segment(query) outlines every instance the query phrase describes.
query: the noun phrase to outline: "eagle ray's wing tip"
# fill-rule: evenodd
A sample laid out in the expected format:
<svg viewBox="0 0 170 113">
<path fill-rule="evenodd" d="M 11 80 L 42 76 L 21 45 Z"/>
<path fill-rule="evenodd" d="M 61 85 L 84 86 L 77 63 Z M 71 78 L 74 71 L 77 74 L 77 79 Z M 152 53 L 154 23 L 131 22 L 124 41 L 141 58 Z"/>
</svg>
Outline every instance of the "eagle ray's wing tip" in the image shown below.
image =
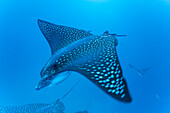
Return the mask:
<svg viewBox="0 0 170 113">
<path fill-rule="evenodd" d="M 37 22 L 39 26 L 42 21 L 43 23 L 43 20 L 39 19 L 38 18 Z"/>
<path fill-rule="evenodd" d="M 60 49 L 65 47 L 74 42 L 79 40 L 93 35 L 93 34 L 89 33 L 91 32 L 86 32 L 85 30 L 81 30 L 76 28 L 64 26 L 62 25 L 56 25 L 52 23 L 39 19 L 38 18 L 37 22 L 40 29 L 42 33 L 47 40 L 50 46 L 52 53 L 53 54 Z"/>
</svg>

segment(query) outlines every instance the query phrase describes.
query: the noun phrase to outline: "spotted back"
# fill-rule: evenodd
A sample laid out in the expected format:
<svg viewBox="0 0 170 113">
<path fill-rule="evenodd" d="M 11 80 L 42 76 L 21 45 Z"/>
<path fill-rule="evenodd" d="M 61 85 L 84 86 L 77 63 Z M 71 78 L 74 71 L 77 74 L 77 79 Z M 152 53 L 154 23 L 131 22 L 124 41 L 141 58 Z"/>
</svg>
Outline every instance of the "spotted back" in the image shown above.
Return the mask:
<svg viewBox="0 0 170 113">
<path fill-rule="evenodd" d="M 132 100 L 129 94 L 126 82 L 124 78 L 123 77 L 122 71 L 119 60 L 117 55 L 116 46 L 115 40 L 114 37 L 104 36 L 101 36 L 94 38 L 88 42 L 83 43 L 86 45 L 80 45 L 82 46 L 76 49 L 78 50 L 71 55 L 76 55 L 76 60 L 72 63 L 76 63 L 73 65 L 76 65 L 75 71 L 76 71 L 82 74 L 90 80 L 107 93 L 113 97 L 121 101 L 126 102 L 131 102 Z"/>
<path fill-rule="evenodd" d="M 65 108 L 64 104 L 60 101 L 56 101 L 55 103 L 49 104 L 40 103 L 38 104 L 29 104 L 17 106 L 6 106 L 0 105 L 0 109 L 1 113 L 64 113 Z"/>
<path fill-rule="evenodd" d="M 0 111 L 3 113 L 32 113 L 36 111 L 36 110 L 50 105 L 51 104 L 45 104 L 41 103 L 39 104 L 30 104 L 18 106 L 6 106 L 0 105 Z"/>
<path fill-rule="evenodd" d="M 55 62 L 60 72 L 67 71 L 76 71 L 82 74 L 94 83 L 108 94 L 117 99 L 123 102 L 131 102 L 132 100 L 129 94 L 126 82 L 124 78 L 123 77 L 122 71 L 117 54 L 116 48 L 117 44 L 117 39 L 112 35 L 106 34 L 99 36 L 95 36 L 90 33 L 83 30 L 80 30 L 73 28 L 62 26 L 55 25 L 41 20 L 38 20 L 39 25 L 42 32 L 46 38 L 50 45 L 53 54 L 58 50 L 62 50 L 61 54 L 58 54 L 61 52 L 56 52 L 58 53 L 52 56 L 54 56 L 58 58 Z"/>
<path fill-rule="evenodd" d="M 39 19 L 38 21 L 38 25 L 39 25 L 41 31 L 47 40 L 50 46 L 52 53 L 53 54 L 60 49 L 67 46 L 68 45 L 80 39 L 82 39 L 86 37 L 92 36 L 92 34 L 91 33 L 87 31 L 87 33 L 85 30 L 81 30 L 74 28 L 60 25 L 56 25 Z"/>
</svg>

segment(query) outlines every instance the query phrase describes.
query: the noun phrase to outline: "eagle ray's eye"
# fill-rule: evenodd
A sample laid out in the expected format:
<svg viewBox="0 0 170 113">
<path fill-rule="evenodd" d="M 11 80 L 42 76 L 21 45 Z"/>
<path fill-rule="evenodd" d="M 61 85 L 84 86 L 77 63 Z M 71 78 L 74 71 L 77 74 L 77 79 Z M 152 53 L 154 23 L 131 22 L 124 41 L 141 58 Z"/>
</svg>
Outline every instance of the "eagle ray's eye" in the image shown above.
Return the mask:
<svg viewBox="0 0 170 113">
<path fill-rule="evenodd" d="M 51 72 L 53 75 L 55 73 L 55 69 L 52 69 Z"/>
</svg>

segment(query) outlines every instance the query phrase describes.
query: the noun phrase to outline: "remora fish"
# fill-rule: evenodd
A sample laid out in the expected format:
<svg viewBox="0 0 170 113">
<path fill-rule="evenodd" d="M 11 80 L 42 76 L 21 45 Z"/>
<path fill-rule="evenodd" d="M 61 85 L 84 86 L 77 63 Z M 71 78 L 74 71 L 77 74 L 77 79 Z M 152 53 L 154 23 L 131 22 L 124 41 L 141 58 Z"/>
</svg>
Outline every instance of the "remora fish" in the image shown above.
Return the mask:
<svg viewBox="0 0 170 113">
<path fill-rule="evenodd" d="M 75 28 L 58 25 L 53 24 L 42 20 L 38 20 L 38 24 L 41 31 L 47 40 L 49 44 L 51 49 L 52 55 L 49 60 L 43 68 L 40 74 L 42 78 L 36 88 L 38 90 L 43 88 L 49 86 L 56 84 L 62 81 L 69 76 L 66 74 L 60 74 L 67 71 L 75 71 L 85 76 L 104 91 L 108 94 L 117 99 L 123 102 L 131 102 L 132 100 L 129 94 L 126 82 L 122 75 L 122 70 L 118 58 L 117 54 L 116 47 L 118 43 L 116 36 L 124 36 L 126 35 L 109 34 L 107 30 L 103 35 L 94 35 L 84 30 L 80 30 Z"/>
</svg>

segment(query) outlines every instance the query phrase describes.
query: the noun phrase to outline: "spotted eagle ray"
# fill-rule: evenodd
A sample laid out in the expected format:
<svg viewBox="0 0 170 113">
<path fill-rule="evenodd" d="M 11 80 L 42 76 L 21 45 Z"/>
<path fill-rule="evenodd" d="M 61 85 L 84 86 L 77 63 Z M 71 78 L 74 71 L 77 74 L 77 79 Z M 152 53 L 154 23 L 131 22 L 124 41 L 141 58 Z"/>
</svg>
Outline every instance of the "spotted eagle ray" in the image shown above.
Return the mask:
<svg viewBox="0 0 170 113">
<path fill-rule="evenodd" d="M 130 68 L 134 69 L 140 77 L 144 77 L 145 73 L 149 70 L 149 68 L 139 69 L 132 65 L 133 64 L 128 64 Z"/>
<path fill-rule="evenodd" d="M 116 37 L 126 36 L 124 35 L 111 34 L 107 31 L 100 35 L 95 35 L 90 32 L 84 30 L 80 30 L 75 28 L 59 25 L 56 25 L 42 20 L 38 20 L 38 24 L 42 33 L 48 42 L 50 46 L 52 55 L 47 62 L 41 71 L 40 76 L 41 74 L 41 79 L 36 88 L 38 90 L 43 88 L 49 86 L 56 84 L 66 79 L 68 75 L 63 73 L 70 71 L 74 71 L 79 73 L 83 75 L 91 81 L 108 94 L 113 97 L 123 102 L 131 102 L 132 100 L 128 91 L 127 85 L 125 80 L 122 75 L 122 70 L 118 58 L 116 48 L 118 44 L 118 39 L 117 41 Z"/>
<path fill-rule="evenodd" d="M 79 80 L 67 93 L 55 102 L 54 102 L 50 104 L 42 103 L 33 104 L 29 104 L 17 106 L 8 106 L 0 105 L 0 112 L 3 113 L 64 113 L 65 108 L 64 104 L 60 101 L 63 99 L 76 87 L 79 82 Z"/>
<path fill-rule="evenodd" d="M 51 104 L 40 103 L 34 104 L 29 104 L 17 106 L 8 106 L 0 105 L 0 112 L 3 113 L 64 113 L 65 108 L 63 103 L 61 101 L 57 101 Z"/>
</svg>

